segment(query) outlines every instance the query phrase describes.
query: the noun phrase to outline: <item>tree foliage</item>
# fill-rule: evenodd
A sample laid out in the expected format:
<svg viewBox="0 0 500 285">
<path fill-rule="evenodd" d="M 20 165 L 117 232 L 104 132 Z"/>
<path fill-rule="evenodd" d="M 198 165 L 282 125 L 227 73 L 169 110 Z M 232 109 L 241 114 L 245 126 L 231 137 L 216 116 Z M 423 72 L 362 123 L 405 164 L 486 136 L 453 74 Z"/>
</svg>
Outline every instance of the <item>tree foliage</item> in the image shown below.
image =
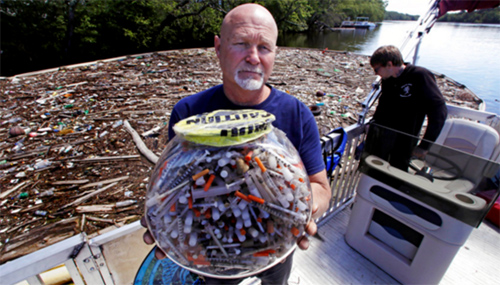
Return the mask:
<svg viewBox="0 0 500 285">
<path fill-rule="evenodd" d="M 24 66 L 44 61 L 47 58 L 58 58 L 60 54 L 64 53 L 66 29 L 66 19 L 65 0 L 44 2 L 40 1 L 12 1 L 2 2 L 0 13 L 1 37 L 1 45 L 2 51 L 1 56 L 2 74 L 4 74 L 4 66 L 15 65 Z M 34 69 L 44 65 L 35 65 Z"/>
<path fill-rule="evenodd" d="M 438 19 L 439 22 L 446 22 L 469 23 L 499 24 L 500 24 L 500 7 L 495 8 L 479 10 L 472 12 L 463 11 L 456 13 L 448 13 Z M 417 15 L 402 14 L 397 12 L 391 11 L 387 11 L 385 15 L 384 20 L 418 20 L 419 16 Z"/>
<path fill-rule="evenodd" d="M 477 23 L 500 24 L 500 7 L 496 7 L 498 8 L 487 9 L 476 11 L 469 13 L 464 11 L 457 13 L 449 13 L 441 17 L 438 21 L 443 22 L 448 22 Z"/>
<path fill-rule="evenodd" d="M 268 8 L 275 17 L 279 30 L 284 33 L 314 30 L 323 27 L 336 27 L 346 18 L 367 17 L 373 22 L 383 21 L 387 2 L 383 0 L 223 0 L 0 0 L 1 42 L 1 65 L 0 74 L 6 76 L 39 69 L 123 55 L 162 50 L 206 46 L 213 46 L 213 36 L 218 34 L 220 25 L 225 14 L 237 5 L 247 2 L 259 3 Z M 498 22 L 498 10 L 481 14 L 479 21 Z M 455 17 L 472 17 L 459 15 Z"/>
<path fill-rule="evenodd" d="M 418 15 L 414 15 L 404 14 L 392 11 L 387 11 L 385 14 L 384 20 L 401 20 L 405 21 L 409 20 L 412 21 L 418 20 L 419 16 Z"/>
<path fill-rule="evenodd" d="M 357 17 L 369 17 L 370 21 L 377 22 L 381 22 L 384 18 L 386 3 L 382 0 L 350 0 L 348 1 L 341 1 L 338 6 L 339 10 L 343 12 L 349 18 L 353 19 Z"/>
<path fill-rule="evenodd" d="M 379 22 L 383 20 L 385 11 L 386 3 L 384 0 L 312 0 L 308 2 L 312 9 L 312 13 L 308 21 L 308 26 L 309 30 L 315 29 L 317 27 L 335 27 L 340 25 L 345 19 L 354 19 L 357 17 L 368 17 L 373 22 Z"/>
<path fill-rule="evenodd" d="M 298 31 L 302 31 L 307 30 L 307 19 L 311 16 L 312 12 L 312 8 L 306 0 L 271 0 L 269 1 L 263 1 L 259 2 L 264 6 L 273 14 L 275 19 L 278 26 L 278 30 L 282 32 Z"/>
</svg>

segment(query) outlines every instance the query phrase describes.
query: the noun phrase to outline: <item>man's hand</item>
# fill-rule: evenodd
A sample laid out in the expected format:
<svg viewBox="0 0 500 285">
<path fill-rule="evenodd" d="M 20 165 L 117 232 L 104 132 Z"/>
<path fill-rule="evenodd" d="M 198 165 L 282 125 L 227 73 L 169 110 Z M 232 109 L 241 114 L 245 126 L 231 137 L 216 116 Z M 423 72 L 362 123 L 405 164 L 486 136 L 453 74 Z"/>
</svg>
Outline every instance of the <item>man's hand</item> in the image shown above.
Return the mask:
<svg viewBox="0 0 500 285">
<path fill-rule="evenodd" d="M 143 236 L 143 239 L 146 244 L 150 245 L 155 243 L 155 241 L 153 237 L 150 233 L 147 229 Z M 166 255 L 162 250 L 157 247 L 155 247 L 155 257 L 160 260 L 165 258 L 167 256 Z M 141 219 L 141 226 L 147 228 L 147 225 L 145 216 L 144 215 Z"/>
<path fill-rule="evenodd" d="M 331 198 L 331 191 L 326 174 L 326 169 L 320 172 L 309 176 L 309 179 L 311 184 L 313 200 L 312 215 L 311 220 L 306 226 L 305 230 L 308 235 L 311 236 L 315 235 L 317 231 L 317 226 L 315 220 L 325 213 L 329 206 L 329 202 Z M 301 236 L 297 241 L 298 245 L 300 249 L 304 250 L 308 249 L 309 245 L 309 240 L 307 236 Z"/>
<path fill-rule="evenodd" d="M 428 152 L 428 151 L 421 148 L 417 146 L 413 149 L 412 156 L 413 156 L 421 160 L 424 160 Z"/>
<path fill-rule="evenodd" d="M 317 230 L 317 226 L 313 219 L 311 219 L 311 221 L 307 224 L 305 229 L 306 231 L 307 236 L 305 235 L 301 237 L 297 240 L 298 247 L 303 250 L 307 250 L 309 246 L 309 241 L 308 236 L 309 236 L 313 236 L 316 234 Z"/>
</svg>

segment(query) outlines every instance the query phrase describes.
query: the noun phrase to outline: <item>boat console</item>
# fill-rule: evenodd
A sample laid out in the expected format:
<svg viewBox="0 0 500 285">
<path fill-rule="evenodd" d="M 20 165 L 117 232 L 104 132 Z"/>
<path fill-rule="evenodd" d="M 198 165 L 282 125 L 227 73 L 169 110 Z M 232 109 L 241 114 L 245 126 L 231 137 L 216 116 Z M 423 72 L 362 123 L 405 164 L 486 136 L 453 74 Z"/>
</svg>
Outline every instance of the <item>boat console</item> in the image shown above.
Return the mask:
<svg viewBox="0 0 500 285">
<path fill-rule="evenodd" d="M 499 136 L 496 130 L 488 126 L 473 122 L 455 119 L 448 119 L 436 143 L 431 143 L 425 159 L 410 159 L 408 169 L 395 168 L 387 160 L 374 154 L 369 147 L 365 147 L 360 166 L 361 175 L 345 239 L 349 245 L 402 283 L 416 283 L 435 284 L 439 283 L 457 252 L 467 239 L 474 228 L 479 226 L 500 193 L 497 179 L 500 168 L 498 159 L 499 145 Z M 481 197 L 485 191 L 493 191 L 495 198 L 488 202 Z M 381 132 L 374 132 L 386 136 L 393 130 L 385 129 Z M 392 135 L 401 137 L 407 134 L 398 133 Z M 381 126 L 372 126 L 371 131 L 375 128 L 384 128 Z"/>
</svg>

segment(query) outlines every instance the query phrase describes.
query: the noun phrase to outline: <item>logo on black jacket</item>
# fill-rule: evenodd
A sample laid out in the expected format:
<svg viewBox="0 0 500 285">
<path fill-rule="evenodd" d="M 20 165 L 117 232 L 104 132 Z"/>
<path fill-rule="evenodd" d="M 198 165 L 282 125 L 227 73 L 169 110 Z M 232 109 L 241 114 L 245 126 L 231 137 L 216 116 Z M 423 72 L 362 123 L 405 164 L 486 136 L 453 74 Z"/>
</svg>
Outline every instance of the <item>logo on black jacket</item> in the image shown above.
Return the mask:
<svg viewBox="0 0 500 285">
<path fill-rule="evenodd" d="M 410 97 L 411 95 L 411 89 L 412 85 L 413 84 L 409 83 L 404 85 L 401 87 L 402 94 L 401 92 L 400 97 Z"/>
</svg>

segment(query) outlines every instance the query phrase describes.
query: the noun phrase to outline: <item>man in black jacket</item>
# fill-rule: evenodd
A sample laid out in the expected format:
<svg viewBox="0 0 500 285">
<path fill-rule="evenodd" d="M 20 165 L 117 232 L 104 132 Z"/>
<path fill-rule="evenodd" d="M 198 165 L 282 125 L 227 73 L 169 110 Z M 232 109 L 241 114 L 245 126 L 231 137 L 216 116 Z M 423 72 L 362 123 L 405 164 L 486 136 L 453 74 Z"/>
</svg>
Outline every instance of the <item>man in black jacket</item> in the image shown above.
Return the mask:
<svg viewBox="0 0 500 285">
<path fill-rule="evenodd" d="M 376 74 L 382 77 L 382 91 L 377 108 L 373 117 L 373 123 L 367 141 L 367 151 L 387 161 L 393 166 L 406 171 L 411 156 L 422 158 L 426 156 L 429 145 L 428 141 L 434 142 L 439 135 L 447 116 L 447 111 L 445 100 L 436 83 L 434 76 L 429 70 L 403 62 L 403 58 L 398 48 L 391 46 L 382 46 L 375 51 L 371 57 L 370 63 Z M 417 146 L 418 140 L 399 133 L 404 133 L 418 138 L 426 115 L 428 119 L 428 124 L 422 142 Z"/>
</svg>

